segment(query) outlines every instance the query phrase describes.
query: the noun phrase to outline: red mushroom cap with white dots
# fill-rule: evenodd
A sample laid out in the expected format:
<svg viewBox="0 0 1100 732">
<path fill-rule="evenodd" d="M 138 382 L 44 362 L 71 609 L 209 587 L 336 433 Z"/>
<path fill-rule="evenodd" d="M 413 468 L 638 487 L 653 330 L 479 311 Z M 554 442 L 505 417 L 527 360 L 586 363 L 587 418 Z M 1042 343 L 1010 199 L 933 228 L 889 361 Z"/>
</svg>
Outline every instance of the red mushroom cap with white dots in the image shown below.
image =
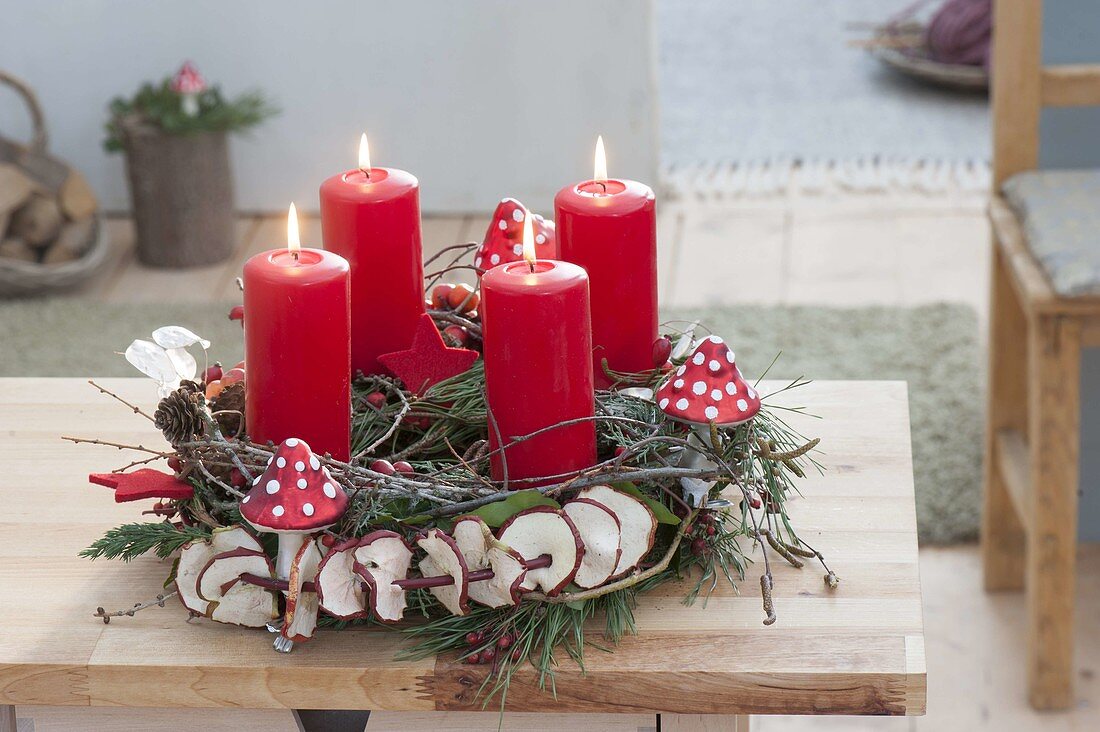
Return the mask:
<svg viewBox="0 0 1100 732">
<path fill-rule="evenodd" d="M 179 70 L 173 79 L 171 87 L 175 92 L 182 94 L 196 94 L 200 93 L 206 89 L 206 83 L 204 79 L 195 67 L 187 60 Z"/>
<path fill-rule="evenodd" d="M 296 438 L 289 438 L 280 445 L 264 473 L 256 479 L 250 492 L 240 501 L 241 516 L 261 531 L 280 533 L 298 533 L 316 530 L 332 525 L 344 514 L 348 504 L 348 496 L 314 455 L 306 442 Z"/>
<path fill-rule="evenodd" d="M 523 260 L 522 235 L 523 224 L 527 209 L 521 202 L 512 198 L 504 198 L 498 205 L 493 215 L 481 245 L 475 254 L 474 265 L 479 268 L 487 270 L 500 264 Z M 536 258 L 541 259 L 558 259 L 555 223 L 535 214 L 533 221 L 533 229 Z"/>
<path fill-rule="evenodd" d="M 697 345 L 691 356 L 669 376 L 656 392 L 655 397 L 661 410 L 672 419 L 693 424 L 705 424 L 714 423 L 719 426 L 734 426 L 748 421 L 758 413 L 761 405 L 759 395 L 753 387 L 745 382 L 736 365 L 734 352 L 717 336 L 710 336 Z"/>
</svg>

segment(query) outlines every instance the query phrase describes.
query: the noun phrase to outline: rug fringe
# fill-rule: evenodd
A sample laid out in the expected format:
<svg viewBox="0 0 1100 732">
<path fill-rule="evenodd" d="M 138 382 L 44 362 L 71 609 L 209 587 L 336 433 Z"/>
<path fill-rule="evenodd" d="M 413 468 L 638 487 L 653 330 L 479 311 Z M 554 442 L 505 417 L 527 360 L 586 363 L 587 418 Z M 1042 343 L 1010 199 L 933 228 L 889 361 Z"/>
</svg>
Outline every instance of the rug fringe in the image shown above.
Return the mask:
<svg viewBox="0 0 1100 732">
<path fill-rule="evenodd" d="M 952 160 L 898 156 L 876 156 L 843 160 L 779 157 L 748 161 L 713 161 L 670 166 L 663 172 L 663 182 L 672 197 L 682 199 L 692 198 L 705 200 L 768 196 L 793 193 L 803 194 L 897 192 L 936 194 L 950 192 L 985 193 L 991 185 L 991 170 L 988 161 L 978 159 Z"/>
</svg>

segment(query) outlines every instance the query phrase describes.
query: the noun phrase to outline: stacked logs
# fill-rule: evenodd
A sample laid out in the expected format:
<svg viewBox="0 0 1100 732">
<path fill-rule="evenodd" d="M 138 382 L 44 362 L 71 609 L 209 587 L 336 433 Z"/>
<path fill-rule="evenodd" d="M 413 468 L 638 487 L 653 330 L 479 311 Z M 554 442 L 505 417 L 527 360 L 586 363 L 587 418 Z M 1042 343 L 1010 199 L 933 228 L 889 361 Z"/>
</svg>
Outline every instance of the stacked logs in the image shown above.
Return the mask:
<svg viewBox="0 0 1100 732">
<path fill-rule="evenodd" d="M 51 265 L 59 264 L 80 258 L 92 244 L 95 224 L 96 200 L 87 180 L 79 173 L 61 166 L 53 174 L 33 175 L 16 165 L 0 161 L 0 261 L 5 259 Z"/>
</svg>

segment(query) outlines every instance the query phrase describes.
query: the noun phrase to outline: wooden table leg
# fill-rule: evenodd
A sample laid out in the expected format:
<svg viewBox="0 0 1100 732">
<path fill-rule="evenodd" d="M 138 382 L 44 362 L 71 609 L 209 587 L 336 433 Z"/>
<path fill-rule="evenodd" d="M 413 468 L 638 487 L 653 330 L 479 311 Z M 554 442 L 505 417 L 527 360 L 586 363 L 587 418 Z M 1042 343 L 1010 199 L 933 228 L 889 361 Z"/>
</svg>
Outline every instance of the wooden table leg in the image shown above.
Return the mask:
<svg viewBox="0 0 1100 732">
<path fill-rule="evenodd" d="M 1012 429 L 1026 435 L 1026 414 L 1028 371 L 1027 346 L 1027 321 L 1015 294 L 1000 246 L 994 241 L 992 259 L 988 361 L 989 380 L 985 445 L 983 505 L 981 537 L 984 584 L 988 591 L 1023 590 L 1025 561 L 1024 555 L 1025 537 L 1023 528 L 996 460 L 996 439 L 999 430 Z"/>
<path fill-rule="evenodd" d="M 749 715 L 702 715 L 658 714 L 658 731 L 663 732 L 749 732 Z"/>
<path fill-rule="evenodd" d="M 0 705 L 0 732 L 17 732 L 16 707 L 13 705 Z"/>
<path fill-rule="evenodd" d="M 1072 704 L 1073 628 L 1077 534 L 1079 426 L 1079 382 L 1081 334 L 1079 321 L 1064 317 L 1036 317 L 1029 340 L 1029 356 L 1032 379 L 1029 400 L 1029 438 L 1031 469 L 1031 503 L 1027 550 L 1027 604 L 1028 612 L 1029 698 L 1036 709 L 1064 709 Z"/>
<path fill-rule="evenodd" d="M 371 711 L 347 710 L 294 710 L 293 714 L 300 732 L 364 732 L 367 726 Z"/>
</svg>

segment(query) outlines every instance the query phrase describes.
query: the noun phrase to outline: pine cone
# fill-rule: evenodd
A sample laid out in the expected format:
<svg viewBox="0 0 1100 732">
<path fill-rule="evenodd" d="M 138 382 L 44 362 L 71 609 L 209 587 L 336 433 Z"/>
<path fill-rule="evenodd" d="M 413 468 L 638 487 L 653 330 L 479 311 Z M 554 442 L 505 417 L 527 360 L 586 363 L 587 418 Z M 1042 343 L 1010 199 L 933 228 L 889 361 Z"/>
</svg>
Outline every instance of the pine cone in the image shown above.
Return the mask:
<svg viewBox="0 0 1100 732">
<path fill-rule="evenodd" d="M 243 418 L 245 407 L 245 388 L 243 382 L 236 382 L 223 389 L 211 402 L 211 411 L 216 414 L 215 418 L 224 436 L 229 437 L 234 437 L 243 433 L 244 429 Z M 226 412 L 221 415 L 217 412 Z"/>
<path fill-rule="evenodd" d="M 203 394 L 194 391 L 185 384 L 160 401 L 154 415 L 154 425 L 161 430 L 164 436 L 173 447 L 205 432 L 201 412 L 205 408 Z"/>
</svg>

